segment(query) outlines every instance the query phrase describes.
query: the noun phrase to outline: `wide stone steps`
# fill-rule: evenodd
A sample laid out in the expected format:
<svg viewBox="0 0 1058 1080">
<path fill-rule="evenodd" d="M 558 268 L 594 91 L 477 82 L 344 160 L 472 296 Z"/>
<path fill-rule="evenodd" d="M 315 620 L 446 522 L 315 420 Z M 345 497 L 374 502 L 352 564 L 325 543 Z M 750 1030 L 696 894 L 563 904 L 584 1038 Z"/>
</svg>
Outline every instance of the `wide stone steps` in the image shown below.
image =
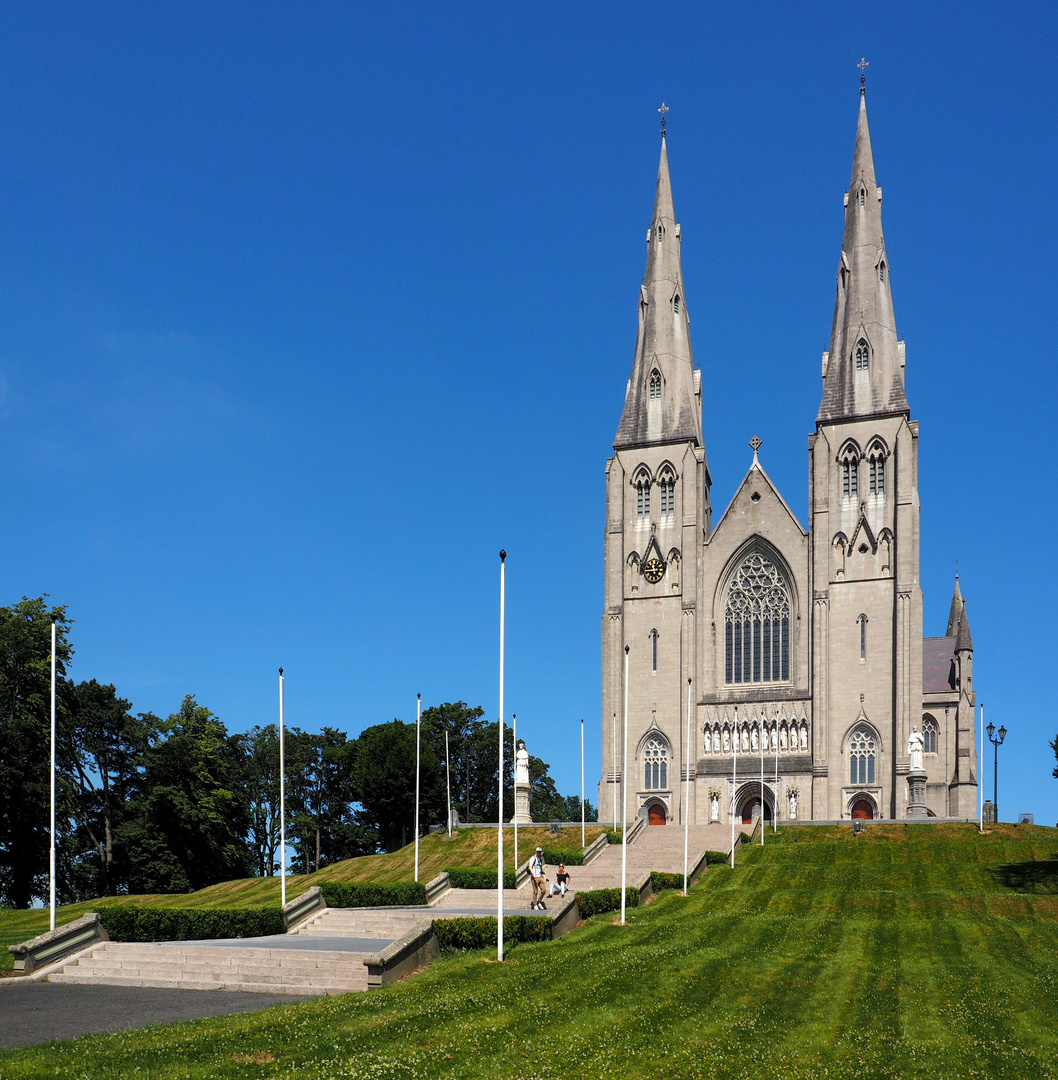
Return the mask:
<svg viewBox="0 0 1058 1080">
<path fill-rule="evenodd" d="M 297 926 L 292 933 L 305 936 L 369 937 L 397 939 L 419 922 L 432 919 L 432 909 L 400 910 L 369 908 L 325 908 Z"/>
<path fill-rule="evenodd" d="M 431 910 L 441 914 L 448 909 L 495 911 L 497 904 L 497 893 L 496 889 L 486 890 L 450 889 L 431 906 Z M 527 885 L 518 890 L 504 889 L 504 908 L 514 910 L 528 909 L 531 896 L 531 888 Z M 554 881 L 553 874 L 549 874 L 550 879 Z"/>
<path fill-rule="evenodd" d="M 66 962 L 48 976 L 51 982 L 295 994 L 330 995 L 367 990 L 367 970 L 363 963 L 364 953 L 170 944 L 146 945 L 110 942 L 94 946 L 90 951 Z"/>
</svg>

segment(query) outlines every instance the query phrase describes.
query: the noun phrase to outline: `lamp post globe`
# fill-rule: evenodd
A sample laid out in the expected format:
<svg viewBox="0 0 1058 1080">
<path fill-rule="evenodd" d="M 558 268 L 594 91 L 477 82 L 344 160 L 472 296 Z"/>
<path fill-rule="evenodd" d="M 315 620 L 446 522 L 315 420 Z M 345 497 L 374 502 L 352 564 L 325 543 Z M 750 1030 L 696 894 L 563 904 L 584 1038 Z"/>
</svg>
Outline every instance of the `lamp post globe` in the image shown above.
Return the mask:
<svg viewBox="0 0 1058 1080">
<path fill-rule="evenodd" d="M 994 819 L 997 824 L 999 817 L 998 813 L 997 790 L 998 764 L 998 748 L 1004 741 L 1008 730 L 1002 725 L 997 734 L 994 724 L 988 723 L 986 730 L 988 737 L 994 748 L 993 808 Z"/>
</svg>

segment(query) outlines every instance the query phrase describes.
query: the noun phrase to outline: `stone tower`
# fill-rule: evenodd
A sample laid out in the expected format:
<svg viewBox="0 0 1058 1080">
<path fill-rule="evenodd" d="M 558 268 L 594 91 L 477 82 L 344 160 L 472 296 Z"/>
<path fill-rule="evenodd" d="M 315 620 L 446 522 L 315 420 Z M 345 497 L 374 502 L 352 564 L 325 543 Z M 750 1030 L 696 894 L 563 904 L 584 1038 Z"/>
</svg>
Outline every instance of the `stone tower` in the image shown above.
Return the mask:
<svg viewBox="0 0 1058 1080">
<path fill-rule="evenodd" d="M 653 213 L 647 236 L 647 262 L 638 302 L 638 331 L 632 368 L 612 455 L 606 466 L 605 605 L 602 630 L 602 699 L 603 773 L 599 791 L 600 819 L 622 815 L 621 777 L 625 647 L 629 663 L 628 737 L 629 781 L 627 809 L 629 820 L 641 813 L 656 821 L 677 819 L 680 773 L 690 757 L 685 753 L 688 680 L 695 680 L 696 600 L 699 590 L 698 545 L 710 528 L 709 475 L 703 440 L 700 372 L 694 368 L 681 263 L 681 230 L 674 213 L 665 137 L 663 133 Z"/>
<path fill-rule="evenodd" d="M 845 201 L 845 222 L 830 347 L 822 361 L 823 391 L 814 434 L 809 437 L 810 566 L 813 667 L 812 813 L 816 819 L 849 817 L 857 805 L 888 818 L 905 816 L 908 734 L 921 722 L 923 616 L 919 572 L 918 424 L 911 420 L 904 386 L 905 346 L 897 335 L 881 216 L 882 191 L 876 182 L 864 93 L 862 87 L 851 178 Z"/>
</svg>

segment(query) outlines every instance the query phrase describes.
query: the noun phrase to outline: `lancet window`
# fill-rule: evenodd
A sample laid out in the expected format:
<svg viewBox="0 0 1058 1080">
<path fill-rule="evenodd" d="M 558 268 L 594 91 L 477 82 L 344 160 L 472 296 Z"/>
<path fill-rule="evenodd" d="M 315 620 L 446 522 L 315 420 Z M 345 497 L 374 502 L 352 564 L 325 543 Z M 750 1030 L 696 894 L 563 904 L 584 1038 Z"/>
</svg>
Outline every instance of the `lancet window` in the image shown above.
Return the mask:
<svg viewBox="0 0 1058 1080">
<path fill-rule="evenodd" d="M 649 478 L 645 475 L 641 475 L 636 481 L 635 485 L 636 489 L 636 512 L 637 520 L 641 522 L 649 520 L 650 514 L 650 483 Z"/>
<path fill-rule="evenodd" d="M 843 455 L 841 460 L 842 490 L 842 497 L 848 499 L 856 498 L 858 494 L 858 457 L 856 451 L 850 447 Z"/>
<path fill-rule="evenodd" d="M 876 444 L 869 449 L 869 493 L 873 495 L 883 495 L 885 490 L 885 451 L 880 445 Z"/>
<path fill-rule="evenodd" d="M 672 519 L 675 514 L 675 477 L 671 470 L 668 466 L 664 466 L 659 473 L 658 482 L 660 494 L 660 512 L 662 519 Z"/>
<path fill-rule="evenodd" d="M 850 785 L 871 785 L 875 783 L 877 747 L 874 734 L 870 729 L 862 726 L 854 730 L 849 741 Z"/>
<path fill-rule="evenodd" d="M 868 620 L 865 614 L 861 614 L 857 620 L 859 627 L 860 651 L 860 658 L 863 662 L 866 658 L 866 652 L 867 634 L 866 629 Z"/>
<path fill-rule="evenodd" d="M 658 645 L 659 635 L 657 630 L 653 629 L 650 633 L 652 664 L 652 671 L 657 673 L 658 667 Z"/>
<path fill-rule="evenodd" d="M 866 370 L 869 366 L 869 347 L 862 338 L 857 344 L 855 351 L 855 364 L 856 370 Z"/>
<path fill-rule="evenodd" d="M 646 742 L 643 753 L 644 763 L 644 787 L 648 790 L 659 790 L 667 788 L 668 746 L 664 739 L 658 735 L 653 735 Z"/>
<path fill-rule="evenodd" d="M 650 399 L 660 399 L 662 385 L 660 373 L 656 370 L 651 373 L 649 381 L 649 395 Z"/>
<path fill-rule="evenodd" d="M 934 718 L 930 715 L 926 715 L 923 720 L 922 731 L 924 746 L 924 753 L 937 754 L 937 744 L 938 726 Z"/>
<path fill-rule="evenodd" d="M 790 602 L 788 588 L 779 571 L 763 554 L 754 552 L 745 559 L 734 576 L 729 591 L 725 614 L 725 681 L 730 684 L 788 681 L 790 677 Z"/>
</svg>

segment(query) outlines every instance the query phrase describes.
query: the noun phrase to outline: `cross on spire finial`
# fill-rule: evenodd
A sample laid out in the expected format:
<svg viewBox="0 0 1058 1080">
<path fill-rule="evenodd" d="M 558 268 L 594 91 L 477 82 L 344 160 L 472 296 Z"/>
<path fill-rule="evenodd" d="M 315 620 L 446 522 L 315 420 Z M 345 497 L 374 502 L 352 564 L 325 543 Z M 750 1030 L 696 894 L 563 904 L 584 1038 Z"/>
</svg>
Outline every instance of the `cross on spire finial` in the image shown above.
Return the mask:
<svg viewBox="0 0 1058 1080">
<path fill-rule="evenodd" d="M 865 92 L 865 72 L 870 63 L 862 56 L 861 59 L 857 65 L 861 72 L 861 86 L 860 91 L 862 96 Z"/>
<path fill-rule="evenodd" d="M 754 435 L 749 444 L 753 450 L 754 458 L 754 463 L 756 463 L 758 458 L 758 450 L 762 444 L 762 440 L 758 436 Z"/>
<path fill-rule="evenodd" d="M 669 110 L 669 108 L 664 101 L 658 110 L 662 117 L 661 124 L 661 133 L 663 138 L 666 136 L 666 114 Z"/>
</svg>

